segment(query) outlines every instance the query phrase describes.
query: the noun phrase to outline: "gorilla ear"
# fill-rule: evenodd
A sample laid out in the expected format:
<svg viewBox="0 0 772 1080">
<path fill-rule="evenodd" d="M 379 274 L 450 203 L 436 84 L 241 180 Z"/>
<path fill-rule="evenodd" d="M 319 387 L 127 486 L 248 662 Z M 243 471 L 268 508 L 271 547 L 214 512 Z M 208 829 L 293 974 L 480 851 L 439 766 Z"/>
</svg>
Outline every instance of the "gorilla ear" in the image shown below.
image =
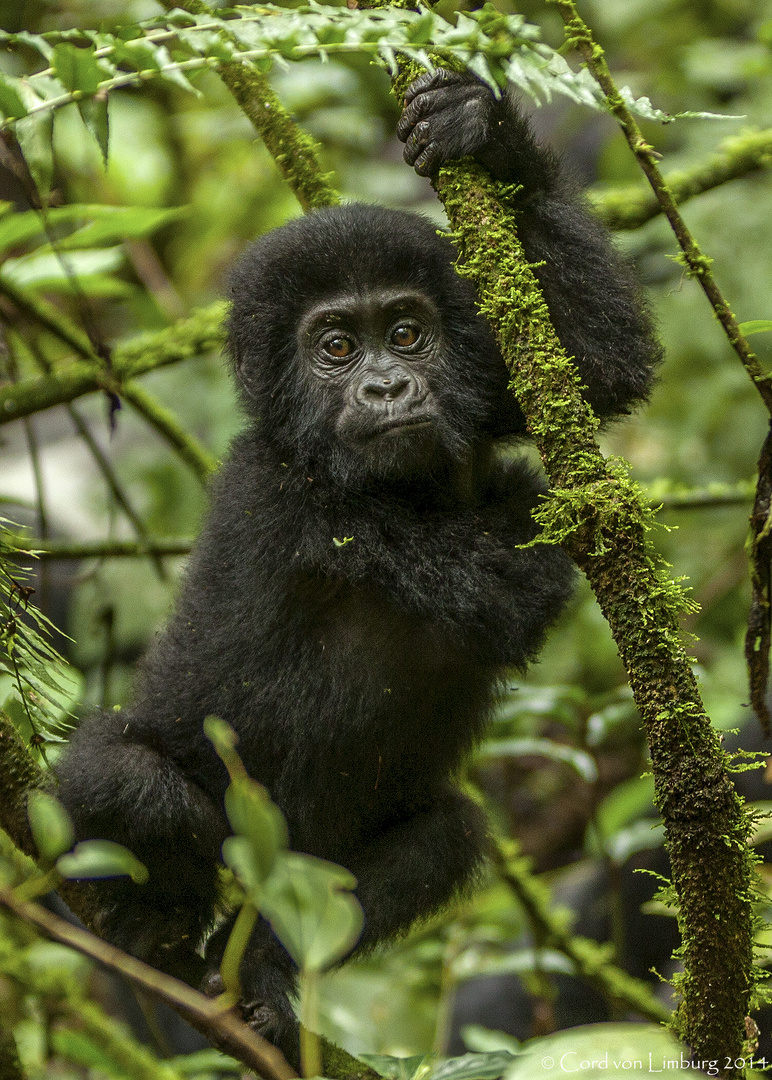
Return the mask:
<svg viewBox="0 0 772 1080">
<path fill-rule="evenodd" d="M 231 342 L 229 348 L 234 373 L 243 390 L 249 398 L 256 401 L 257 397 L 256 388 L 251 384 L 242 352 Z"/>
</svg>

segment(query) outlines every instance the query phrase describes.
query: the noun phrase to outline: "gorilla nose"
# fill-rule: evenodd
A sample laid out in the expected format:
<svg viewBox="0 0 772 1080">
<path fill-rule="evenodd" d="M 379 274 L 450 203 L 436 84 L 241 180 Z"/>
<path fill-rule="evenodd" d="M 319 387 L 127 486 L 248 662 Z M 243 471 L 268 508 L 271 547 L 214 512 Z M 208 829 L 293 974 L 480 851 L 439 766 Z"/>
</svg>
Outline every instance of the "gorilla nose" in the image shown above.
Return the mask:
<svg viewBox="0 0 772 1080">
<path fill-rule="evenodd" d="M 410 397 L 413 387 L 412 381 L 406 375 L 394 375 L 392 376 L 378 376 L 364 380 L 360 386 L 360 395 L 362 400 L 369 404 L 376 404 L 393 401 Z"/>
</svg>

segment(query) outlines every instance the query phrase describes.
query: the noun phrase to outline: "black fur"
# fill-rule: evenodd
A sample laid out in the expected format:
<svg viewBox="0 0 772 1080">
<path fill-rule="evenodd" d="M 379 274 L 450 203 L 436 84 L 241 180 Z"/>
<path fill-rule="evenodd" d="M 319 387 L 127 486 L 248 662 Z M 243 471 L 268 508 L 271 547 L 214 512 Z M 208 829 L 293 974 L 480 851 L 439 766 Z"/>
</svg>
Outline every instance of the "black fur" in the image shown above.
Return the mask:
<svg viewBox="0 0 772 1080">
<path fill-rule="evenodd" d="M 221 806 L 227 775 L 202 732 L 202 719 L 215 713 L 237 729 L 242 760 L 287 815 L 291 847 L 342 863 L 355 874 L 366 919 L 360 950 L 394 937 L 444 904 L 473 880 L 481 862 L 486 830 L 480 811 L 454 787 L 451 777 L 484 728 L 502 670 L 532 660 L 570 591 L 572 568 L 560 548 L 517 546 L 536 535 L 531 515 L 541 484 L 522 462 L 496 459 L 493 437 L 523 434 L 523 419 L 507 393 L 505 368 L 468 284 L 454 272 L 452 245 L 418 216 L 355 204 L 315 213 L 271 233 L 250 248 L 233 274 L 230 348 L 249 420 L 213 486 L 211 508 L 172 620 L 142 665 L 135 702 L 123 712 L 92 718 L 79 729 L 59 772 L 61 797 L 72 812 L 79 837 L 103 837 L 126 843 L 151 870 L 146 887 L 116 879 L 101 921 L 104 934 L 119 945 L 195 982 L 216 966 L 226 931 L 215 933 L 204 962 L 193 951 L 214 923 L 220 845 L 228 831 Z M 577 360 L 592 403 L 602 417 L 621 413 L 646 395 L 658 352 L 632 280 L 602 231 L 562 187 L 553 157 L 537 147 L 511 102 L 496 102 L 478 82 L 460 76 L 437 75 L 418 80 L 399 128 L 409 162 L 426 169 L 453 154 L 474 153 L 500 179 L 523 182 L 521 230 L 530 258 L 546 261 L 539 273 L 560 338 Z M 242 980 L 253 1021 L 294 1056 L 295 1028 L 289 1003 L 295 976 L 287 955 L 261 923 L 243 966 Z"/>
</svg>

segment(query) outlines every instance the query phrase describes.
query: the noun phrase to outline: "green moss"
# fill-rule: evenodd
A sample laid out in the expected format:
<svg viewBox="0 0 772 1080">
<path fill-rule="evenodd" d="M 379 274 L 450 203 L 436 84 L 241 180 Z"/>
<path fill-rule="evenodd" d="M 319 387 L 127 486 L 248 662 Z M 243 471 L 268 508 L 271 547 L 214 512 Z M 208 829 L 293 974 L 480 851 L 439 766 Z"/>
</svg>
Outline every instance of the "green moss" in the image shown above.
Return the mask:
<svg viewBox="0 0 772 1080">
<path fill-rule="evenodd" d="M 511 384 L 550 478 L 552 492 L 538 512 L 544 539 L 562 544 L 587 576 L 611 628 L 626 667 L 651 748 L 657 804 L 663 816 L 679 912 L 685 970 L 678 983 L 681 1000 L 673 1021 L 675 1032 L 702 1057 L 739 1057 L 742 1048 L 750 993 L 756 979 L 752 962 L 752 900 L 753 859 L 747 848 L 751 825 L 728 775 L 724 753 L 704 711 L 679 626 L 680 617 L 694 606 L 678 582 L 671 580 L 651 545 L 652 513 L 621 463 L 604 461 L 593 435 L 598 423 L 581 397 L 578 374 L 554 333 L 541 291 L 516 235 L 517 216 L 510 191 L 499 192 L 486 173 L 474 164 L 463 163 L 441 170 L 435 185 L 446 209 L 459 251 L 458 270 L 474 282 L 511 374 Z"/>
</svg>

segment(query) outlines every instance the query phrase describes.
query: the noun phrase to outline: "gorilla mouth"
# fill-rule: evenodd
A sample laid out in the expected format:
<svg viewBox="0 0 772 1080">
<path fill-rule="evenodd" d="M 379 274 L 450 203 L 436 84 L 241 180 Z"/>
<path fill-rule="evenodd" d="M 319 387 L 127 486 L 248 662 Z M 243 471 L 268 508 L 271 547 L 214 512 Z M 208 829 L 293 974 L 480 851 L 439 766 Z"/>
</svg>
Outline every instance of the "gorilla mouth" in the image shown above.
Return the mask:
<svg viewBox="0 0 772 1080">
<path fill-rule="evenodd" d="M 434 420 L 429 416 L 425 414 L 412 416 L 392 418 L 379 425 L 372 433 L 371 437 L 376 438 L 382 435 L 390 436 L 393 435 L 398 435 L 406 431 L 414 431 L 428 428 L 434 425 Z"/>
</svg>

